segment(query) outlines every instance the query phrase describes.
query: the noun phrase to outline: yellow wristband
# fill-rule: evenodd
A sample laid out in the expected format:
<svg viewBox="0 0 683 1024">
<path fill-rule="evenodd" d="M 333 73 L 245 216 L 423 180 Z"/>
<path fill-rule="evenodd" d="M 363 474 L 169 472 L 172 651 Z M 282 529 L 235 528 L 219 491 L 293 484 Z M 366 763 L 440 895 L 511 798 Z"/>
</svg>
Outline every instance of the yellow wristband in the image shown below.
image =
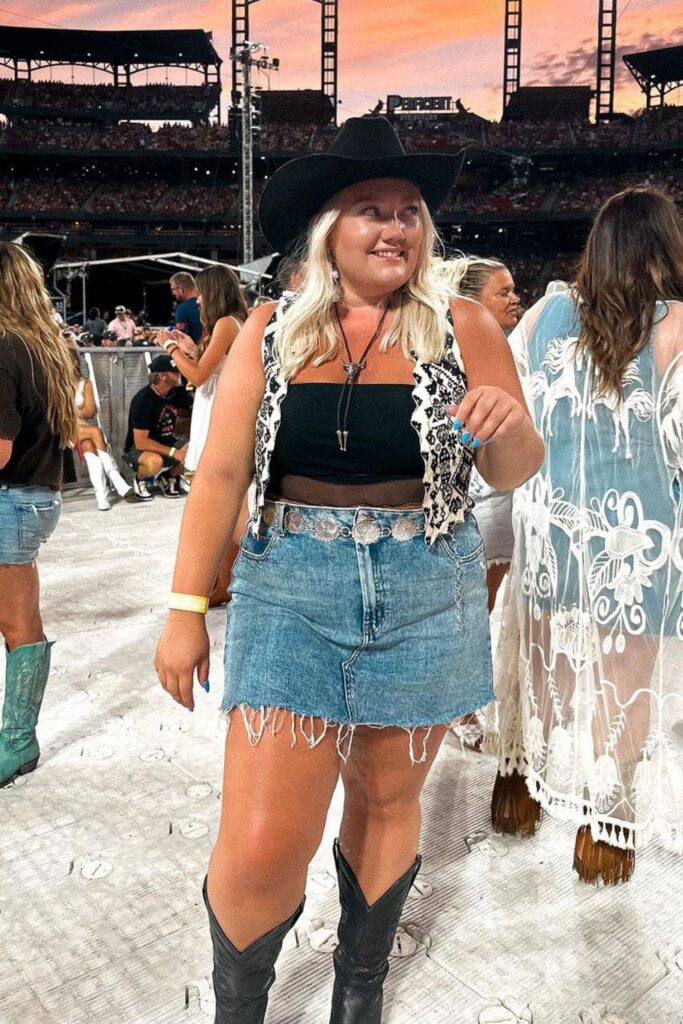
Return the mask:
<svg viewBox="0 0 683 1024">
<path fill-rule="evenodd" d="M 168 608 L 174 610 L 179 610 L 195 612 L 202 614 L 206 614 L 209 606 L 209 598 L 200 596 L 178 593 L 171 593 Z"/>
<path fill-rule="evenodd" d="M 177 450 L 175 446 L 173 446 L 169 448 L 168 456 L 170 457 L 174 457 Z"/>
</svg>

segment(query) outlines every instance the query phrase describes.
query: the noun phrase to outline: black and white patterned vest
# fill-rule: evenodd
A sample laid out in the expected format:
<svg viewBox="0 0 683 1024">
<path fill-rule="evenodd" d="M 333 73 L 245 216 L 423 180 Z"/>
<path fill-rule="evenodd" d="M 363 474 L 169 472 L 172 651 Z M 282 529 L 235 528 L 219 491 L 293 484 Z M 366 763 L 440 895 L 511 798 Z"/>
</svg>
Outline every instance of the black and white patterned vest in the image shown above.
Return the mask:
<svg viewBox="0 0 683 1024">
<path fill-rule="evenodd" d="M 452 422 L 446 410 L 448 405 L 460 403 L 466 394 L 467 384 L 464 366 L 454 332 L 452 317 L 449 309 L 445 354 L 439 363 L 424 362 L 415 355 L 413 396 L 415 409 L 410 421 L 417 432 L 425 469 L 423 478 L 424 488 L 425 540 L 430 544 L 464 519 L 469 506 L 468 489 L 473 462 L 472 451 L 462 444 L 452 429 Z M 256 423 L 255 466 L 255 501 L 252 519 L 252 531 L 258 535 L 270 476 L 270 465 L 281 417 L 281 404 L 287 392 L 288 383 L 283 377 L 274 354 L 274 340 L 278 321 L 292 300 L 280 301 L 265 329 L 262 348 L 266 386 Z"/>
</svg>

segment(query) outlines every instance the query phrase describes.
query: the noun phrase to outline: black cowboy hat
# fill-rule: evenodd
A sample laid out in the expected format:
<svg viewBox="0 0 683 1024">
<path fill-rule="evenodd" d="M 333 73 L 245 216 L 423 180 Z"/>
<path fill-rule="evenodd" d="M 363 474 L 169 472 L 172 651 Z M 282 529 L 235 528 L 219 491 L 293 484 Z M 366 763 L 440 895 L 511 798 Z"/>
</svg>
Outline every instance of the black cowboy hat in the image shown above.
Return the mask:
<svg viewBox="0 0 683 1024">
<path fill-rule="evenodd" d="M 346 121 L 326 153 L 308 155 L 291 160 L 279 168 L 267 182 L 260 201 L 259 214 L 261 229 L 268 242 L 278 251 L 285 251 L 306 229 L 310 220 L 333 195 L 345 187 L 363 181 L 382 178 L 408 179 L 417 186 L 430 211 L 435 212 L 449 193 L 454 183 L 458 159 L 447 155 L 419 154 L 407 155 L 390 122 L 384 117 L 355 117 Z"/>
</svg>

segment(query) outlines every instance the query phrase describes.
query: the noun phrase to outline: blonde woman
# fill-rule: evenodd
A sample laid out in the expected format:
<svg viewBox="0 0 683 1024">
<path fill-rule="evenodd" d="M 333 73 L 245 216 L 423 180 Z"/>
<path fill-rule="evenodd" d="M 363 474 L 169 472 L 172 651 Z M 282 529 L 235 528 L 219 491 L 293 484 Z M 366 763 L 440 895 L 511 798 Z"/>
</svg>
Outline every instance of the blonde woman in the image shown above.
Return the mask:
<svg viewBox="0 0 683 1024">
<path fill-rule="evenodd" d="M 36 558 L 40 544 L 50 538 L 60 516 L 63 450 L 72 446 L 76 431 L 75 382 L 70 343 L 64 340 L 56 323 L 39 265 L 18 245 L 0 241 L 0 629 L 6 648 L 5 688 L 0 743 L 0 787 L 36 769 L 40 752 L 35 730 L 49 672 L 51 643 L 44 636 L 39 600 L 39 580 Z"/>
<path fill-rule="evenodd" d="M 219 376 L 230 348 L 248 315 L 247 303 L 236 275 L 228 266 L 216 265 L 202 269 L 195 278 L 202 331 L 200 343 L 197 347 L 190 337 L 179 330 L 159 332 L 156 340 L 158 345 L 166 350 L 187 380 L 195 387 L 189 446 L 184 467 L 190 471 L 196 470 L 207 437 L 211 412 Z"/>
<path fill-rule="evenodd" d="M 221 823 L 205 889 L 213 947 L 218 1024 L 262 1024 L 282 940 L 302 911 L 307 869 L 321 838 L 332 794 L 341 775 L 346 796 L 340 836 L 334 847 L 342 908 L 332 1001 L 331 1024 L 379 1024 L 387 959 L 405 900 L 419 867 L 420 793 L 450 720 L 490 699 L 491 669 L 482 542 L 466 503 L 472 461 L 495 486 L 512 488 L 537 470 L 544 450 L 527 414 L 509 349 L 498 326 L 480 306 L 457 299 L 450 308 L 428 277 L 435 235 L 431 214 L 452 188 L 455 164 L 448 156 L 406 155 L 389 122 L 382 118 L 347 119 L 328 153 L 295 159 L 271 176 L 260 203 L 261 228 L 272 246 L 281 251 L 302 235 L 306 269 L 299 294 L 253 312 L 230 352 L 217 397 L 209 437 L 186 507 L 167 622 L 154 661 L 162 685 L 176 701 L 192 709 L 194 678 L 208 690 L 209 644 L 204 618 L 206 594 L 252 478 L 256 479 L 255 507 L 233 574 L 226 640 L 224 710 L 229 719 Z"/>
<path fill-rule="evenodd" d="M 76 382 L 75 400 L 78 418 L 76 438 L 80 445 L 95 495 L 98 509 L 106 511 L 111 508 L 108 495 L 108 480 L 120 497 L 127 497 L 133 490 L 122 475 L 109 451 L 102 431 L 97 424 L 90 422 L 96 417 L 97 409 L 92 381 L 83 377 L 78 350 L 72 347 L 72 353 Z"/>
</svg>

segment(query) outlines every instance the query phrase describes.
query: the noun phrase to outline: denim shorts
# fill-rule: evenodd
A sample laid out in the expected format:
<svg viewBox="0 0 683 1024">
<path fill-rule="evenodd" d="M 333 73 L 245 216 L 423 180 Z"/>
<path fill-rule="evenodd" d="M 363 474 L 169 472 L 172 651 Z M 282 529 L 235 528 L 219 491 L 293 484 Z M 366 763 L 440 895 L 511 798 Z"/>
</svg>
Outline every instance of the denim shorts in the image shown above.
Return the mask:
<svg viewBox="0 0 683 1024">
<path fill-rule="evenodd" d="M 239 707 L 254 743 L 281 712 L 291 712 L 291 730 L 314 742 L 312 718 L 352 730 L 358 725 L 399 726 L 409 730 L 445 723 L 492 700 L 492 670 L 483 542 L 472 515 L 430 546 L 425 541 L 423 511 L 366 508 L 334 508 L 274 502 L 266 504 L 263 528 L 257 538 L 248 527 L 233 569 L 227 620 L 223 712 Z"/>
<path fill-rule="evenodd" d="M 57 525 L 61 511 L 62 500 L 61 493 L 46 487 L 5 485 L 0 484 L 0 564 L 28 564 L 34 561 L 41 543 L 48 539 Z"/>
</svg>

